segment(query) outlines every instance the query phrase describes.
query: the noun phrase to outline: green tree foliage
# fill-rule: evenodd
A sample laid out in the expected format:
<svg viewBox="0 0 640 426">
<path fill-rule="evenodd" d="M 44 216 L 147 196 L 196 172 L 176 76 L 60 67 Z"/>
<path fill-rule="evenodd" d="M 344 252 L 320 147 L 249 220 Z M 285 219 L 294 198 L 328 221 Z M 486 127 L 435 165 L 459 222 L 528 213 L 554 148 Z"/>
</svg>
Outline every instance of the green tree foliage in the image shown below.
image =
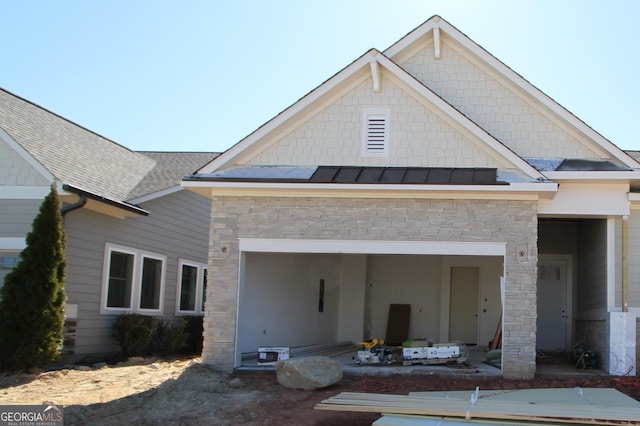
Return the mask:
<svg viewBox="0 0 640 426">
<path fill-rule="evenodd" d="M 32 230 L 28 235 L 26 241 L 27 245 L 20 255 L 21 261 L 5 278 L 5 282 L 0 292 L 0 368 L 7 370 L 17 370 L 40 366 L 55 361 L 59 356 L 63 345 L 65 297 L 64 285 L 66 269 L 66 241 L 57 191 L 52 187 L 50 192 L 44 200 L 32 225 Z"/>
</svg>

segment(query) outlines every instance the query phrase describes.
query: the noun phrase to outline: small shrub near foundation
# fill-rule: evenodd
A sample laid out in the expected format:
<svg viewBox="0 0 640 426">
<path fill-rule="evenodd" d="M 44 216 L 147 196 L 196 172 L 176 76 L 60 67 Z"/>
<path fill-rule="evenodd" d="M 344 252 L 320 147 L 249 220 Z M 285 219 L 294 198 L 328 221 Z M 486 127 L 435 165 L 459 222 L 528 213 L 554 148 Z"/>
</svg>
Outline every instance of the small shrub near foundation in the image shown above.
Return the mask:
<svg viewBox="0 0 640 426">
<path fill-rule="evenodd" d="M 183 323 L 173 324 L 169 322 L 156 319 L 154 334 L 151 344 L 150 351 L 151 353 L 162 356 L 174 355 L 186 346 L 186 334 Z"/>
<path fill-rule="evenodd" d="M 194 343 L 192 333 L 197 333 L 197 319 L 187 321 L 183 320 L 179 323 L 174 323 L 155 317 L 137 314 L 123 314 L 117 318 L 113 326 L 113 335 L 120 345 L 123 355 L 127 357 L 152 355 L 167 356 L 182 353 Z M 202 339 L 202 331 L 200 331 L 200 342 Z"/>
<path fill-rule="evenodd" d="M 191 355 L 201 355 L 203 344 L 203 316 L 185 316 L 183 319 L 184 328 L 186 336 L 186 345 L 184 348 L 184 352 Z"/>
<path fill-rule="evenodd" d="M 123 314 L 117 318 L 113 326 L 113 336 L 118 342 L 124 355 L 128 357 L 135 356 L 144 356 L 149 354 L 150 347 L 154 334 L 154 329 L 156 325 L 156 321 L 154 317 L 147 316 L 136 314 Z"/>
</svg>

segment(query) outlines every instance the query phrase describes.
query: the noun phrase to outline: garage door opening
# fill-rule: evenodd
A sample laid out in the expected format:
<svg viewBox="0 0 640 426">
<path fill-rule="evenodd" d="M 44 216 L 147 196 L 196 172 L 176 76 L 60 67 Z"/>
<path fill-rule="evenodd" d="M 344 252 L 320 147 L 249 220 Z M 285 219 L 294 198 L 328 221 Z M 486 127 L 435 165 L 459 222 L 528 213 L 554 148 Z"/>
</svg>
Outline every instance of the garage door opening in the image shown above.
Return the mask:
<svg viewBox="0 0 640 426">
<path fill-rule="evenodd" d="M 486 347 L 494 335 L 502 313 L 500 281 L 504 274 L 504 255 L 382 253 L 306 253 L 282 251 L 257 251 L 243 250 L 241 257 L 236 345 L 236 367 L 242 365 L 242 359 L 251 359 L 260 347 L 286 347 L 290 348 L 323 347 L 344 343 L 354 343 L 374 339 L 384 340 L 387 331 L 389 306 L 393 304 L 410 304 L 409 339 L 425 339 L 436 343 L 450 341 L 459 331 L 468 330 L 475 340 L 464 343 Z M 471 304 L 473 322 L 466 324 L 462 322 L 452 323 L 452 274 L 469 267 L 476 272 L 477 296 Z"/>
</svg>

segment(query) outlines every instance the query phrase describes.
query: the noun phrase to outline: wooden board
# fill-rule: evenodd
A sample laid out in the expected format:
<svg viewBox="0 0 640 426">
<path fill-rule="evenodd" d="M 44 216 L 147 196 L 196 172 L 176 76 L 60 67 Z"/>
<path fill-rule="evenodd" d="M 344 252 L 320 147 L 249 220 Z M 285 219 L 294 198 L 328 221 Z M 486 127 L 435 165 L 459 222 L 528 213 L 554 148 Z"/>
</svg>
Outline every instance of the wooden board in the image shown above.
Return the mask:
<svg viewBox="0 0 640 426">
<path fill-rule="evenodd" d="M 410 396 L 343 392 L 316 405 L 314 409 L 346 411 L 442 416 L 470 419 L 488 419 L 534 421 L 566 423 L 589 425 L 618 425 L 622 422 L 626 424 L 640 425 L 640 408 L 599 406 L 591 405 L 561 404 L 531 404 L 527 402 L 489 400 L 480 398 L 473 406 L 470 401 Z"/>
<path fill-rule="evenodd" d="M 523 421 L 514 421 L 489 419 L 468 420 L 456 418 L 433 416 L 422 416 L 391 414 L 386 414 L 379 419 L 372 423 L 372 426 L 467 426 L 471 425 L 494 426 L 523 426 Z M 526 422 L 526 426 L 549 426 L 554 425 L 563 426 L 564 424 L 560 423 L 538 422 Z"/>
<path fill-rule="evenodd" d="M 390 304 L 389 310 L 385 343 L 392 346 L 400 345 L 408 339 L 411 310 L 411 305 L 407 304 Z"/>
<path fill-rule="evenodd" d="M 617 407 L 640 408 L 640 402 L 613 388 L 577 388 L 518 389 L 506 390 L 479 390 L 479 398 L 485 400 L 524 402 L 531 404 L 561 404 L 581 406 L 586 405 Z M 427 391 L 423 392 L 411 392 L 408 396 L 420 397 L 454 399 L 462 401 L 469 401 L 472 391 Z"/>
</svg>

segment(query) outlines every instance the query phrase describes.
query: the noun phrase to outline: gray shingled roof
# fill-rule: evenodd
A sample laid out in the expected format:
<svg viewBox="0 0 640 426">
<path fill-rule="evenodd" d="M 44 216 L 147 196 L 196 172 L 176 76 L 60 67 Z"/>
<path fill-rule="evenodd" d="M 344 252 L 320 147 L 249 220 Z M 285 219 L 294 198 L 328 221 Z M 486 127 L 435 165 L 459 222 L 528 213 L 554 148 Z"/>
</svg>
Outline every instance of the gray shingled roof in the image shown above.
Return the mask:
<svg viewBox="0 0 640 426">
<path fill-rule="evenodd" d="M 133 151 L 49 111 L 0 88 L 0 127 L 30 154 L 59 181 L 114 200 L 124 201 L 179 185 L 180 179 L 219 154 L 211 153 L 143 153 Z"/>
<path fill-rule="evenodd" d="M 132 199 L 174 187 L 179 185 L 182 178 L 192 173 L 212 160 L 219 155 L 218 153 L 204 152 L 162 152 L 140 151 L 138 152 L 156 161 L 156 165 L 146 176 L 133 191 L 129 193 L 128 199 Z"/>
</svg>

